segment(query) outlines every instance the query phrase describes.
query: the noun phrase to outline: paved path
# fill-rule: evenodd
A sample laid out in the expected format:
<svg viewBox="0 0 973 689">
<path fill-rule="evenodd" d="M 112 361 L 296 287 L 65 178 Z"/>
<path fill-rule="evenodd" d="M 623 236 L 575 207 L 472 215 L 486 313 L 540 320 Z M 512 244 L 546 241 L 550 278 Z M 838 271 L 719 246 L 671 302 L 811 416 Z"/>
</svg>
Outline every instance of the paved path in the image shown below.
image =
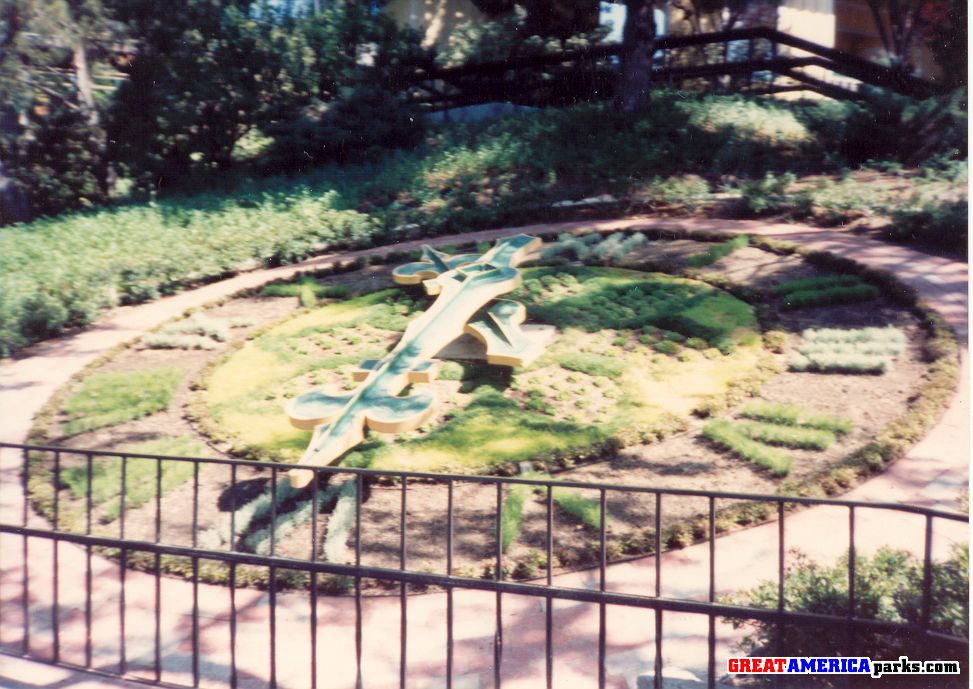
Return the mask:
<svg viewBox="0 0 973 689">
<path fill-rule="evenodd" d="M 0 363 L 0 440 L 22 442 L 35 412 L 69 377 L 106 352 L 186 310 L 254 286 L 341 259 L 385 251 L 380 249 L 316 258 L 302 264 L 249 273 L 145 305 L 115 309 L 86 332 L 34 346 L 17 359 Z M 699 219 L 674 221 L 637 217 L 621 220 L 540 225 L 424 240 L 439 245 L 491 239 L 518 231 L 540 232 L 643 227 L 744 232 L 787 240 L 850 257 L 870 266 L 892 271 L 946 317 L 965 345 L 967 334 L 967 265 L 841 232 L 781 224 Z M 886 500 L 951 509 L 968 484 L 969 408 L 967 354 L 964 346 L 961 387 L 944 417 L 928 436 L 885 473 L 858 487 L 845 497 L 866 500 Z M 494 595 L 475 592 L 456 592 L 455 687 L 492 687 Z M 505 687 L 543 687 L 544 608 L 537 600 L 505 595 L 503 609 L 505 655 L 502 671 Z M 568 688 L 596 686 L 597 605 L 562 603 L 555 605 L 555 686 Z M 608 609 L 608 686 L 634 688 L 651 675 L 654 659 L 654 621 L 651 612 Z M 444 687 L 445 595 L 431 594 L 409 598 L 409 687 Z M 717 539 L 717 579 L 721 591 L 734 591 L 776 574 L 777 524 L 770 524 Z M 353 600 L 325 598 L 319 602 L 319 687 L 354 687 Z M 364 687 L 398 686 L 399 600 L 378 597 L 365 602 Z M 309 601 L 306 594 L 278 595 L 278 682 L 285 687 L 309 687 Z M 240 685 L 266 686 L 269 644 L 266 593 L 242 590 L 237 594 Z M 163 582 L 163 679 L 189 683 L 189 584 L 165 578 Z M 707 619 L 666 613 L 663 626 L 665 676 L 705 678 Z M 228 673 L 229 608 L 226 588 L 203 586 L 199 589 L 204 631 L 203 686 L 224 686 Z M 846 533 L 847 513 L 831 508 L 813 508 L 787 518 L 786 543 L 826 562 L 846 550 L 848 542 L 830 536 Z M 144 677 L 151 664 L 154 579 L 129 571 L 126 584 L 129 670 Z M 95 667 L 117 669 L 118 567 L 96 557 Z M 63 544 L 60 548 L 62 658 L 76 663 L 83 658 L 82 587 L 64 581 L 83 571 L 83 551 Z M 38 686 L 82 688 L 125 685 L 40 664 L 0 657 L 0 686 L 15 689 Z M 707 588 L 708 544 L 663 555 L 663 596 L 703 599 Z M 50 544 L 31 544 L 31 651 L 41 658 L 50 652 Z M 0 644 L 10 647 L 19 643 L 20 540 L 3 536 L 0 540 Z M 859 513 L 857 542 L 861 553 L 887 544 L 916 549 L 921 542 L 923 520 L 902 516 L 892 520 L 874 510 Z M 609 567 L 608 590 L 648 593 L 654 589 L 654 558 Z M 22 506 L 16 453 L 0 453 L 0 518 L 8 519 Z M 945 555 L 951 542 L 967 540 L 966 530 L 940 525 L 933 545 L 937 556 Z M 560 576 L 559 584 L 584 587 L 597 585 L 591 572 Z M 718 657 L 725 657 L 734 631 L 718 624 Z M 411 242 L 394 248 L 411 248 L 424 242 Z"/>
</svg>

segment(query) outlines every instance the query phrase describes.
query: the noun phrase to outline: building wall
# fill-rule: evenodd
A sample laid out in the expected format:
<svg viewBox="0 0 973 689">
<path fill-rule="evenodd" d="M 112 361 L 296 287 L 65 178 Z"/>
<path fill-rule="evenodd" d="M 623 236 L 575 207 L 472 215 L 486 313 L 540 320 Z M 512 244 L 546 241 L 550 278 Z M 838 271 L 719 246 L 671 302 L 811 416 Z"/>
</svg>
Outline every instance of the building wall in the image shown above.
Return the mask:
<svg viewBox="0 0 973 689">
<path fill-rule="evenodd" d="M 421 32 L 424 36 L 424 44 L 428 46 L 444 46 L 454 28 L 459 24 L 471 21 L 486 21 L 485 15 L 477 9 L 471 0 L 393 0 L 385 6 L 384 11 L 402 26 L 409 26 Z"/>
</svg>

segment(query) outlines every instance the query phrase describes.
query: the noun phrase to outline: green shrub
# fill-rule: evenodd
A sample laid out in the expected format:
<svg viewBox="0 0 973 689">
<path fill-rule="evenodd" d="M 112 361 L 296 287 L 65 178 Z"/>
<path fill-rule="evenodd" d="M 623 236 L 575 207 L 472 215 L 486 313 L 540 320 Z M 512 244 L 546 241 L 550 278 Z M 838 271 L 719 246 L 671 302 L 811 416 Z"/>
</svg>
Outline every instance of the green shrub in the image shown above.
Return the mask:
<svg viewBox="0 0 973 689">
<path fill-rule="evenodd" d="M 759 422 L 740 422 L 735 424 L 735 428 L 752 439 L 772 445 L 777 445 L 794 448 L 817 450 L 825 450 L 836 442 L 835 434 L 831 431 L 818 429 Z"/>
<path fill-rule="evenodd" d="M 176 369 L 159 368 L 123 373 L 97 373 L 86 378 L 75 392 L 67 398 L 63 407 L 67 417 L 63 430 L 68 436 L 102 427 L 116 425 L 161 411 L 168 407 L 175 389 L 182 377 L 182 373 Z"/>
<path fill-rule="evenodd" d="M 668 340 L 663 340 L 655 343 L 653 346 L 657 352 L 668 355 L 674 355 L 679 351 L 679 347 L 675 342 Z"/>
<path fill-rule="evenodd" d="M 950 201 L 933 199 L 916 206 L 895 209 L 892 211 L 891 224 L 888 233 L 892 239 L 900 241 L 915 241 L 942 247 L 966 251 L 968 246 L 968 228 L 969 222 L 968 199 Z"/>
<path fill-rule="evenodd" d="M 703 428 L 703 435 L 715 444 L 728 450 L 742 458 L 753 462 L 769 470 L 779 476 L 786 476 L 790 471 L 792 460 L 788 454 L 782 451 L 751 439 L 745 435 L 730 422 L 720 419 L 707 422 Z"/>
<path fill-rule="evenodd" d="M 921 562 L 906 552 L 882 547 L 871 557 L 857 556 L 855 560 L 855 613 L 857 617 L 907 624 L 917 624 L 921 621 L 923 569 Z M 847 615 L 849 595 L 847 556 L 831 566 L 818 564 L 800 555 L 791 558 L 785 571 L 784 610 L 838 616 Z M 933 630 L 959 638 L 968 636 L 969 604 L 968 584 L 969 570 L 968 545 L 955 546 L 948 560 L 932 564 L 933 593 L 930 625 Z M 848 640 L 844 634 L 834 634 L 813 626 L 778 626 L 776 622 L 737 621 L 735 627 L 747 627 L 751 630 L 742 645 L 749 652 L 771 652 L 775 648 L 785 648 L 794 655 L 832 657 L 846 654 Z M 900 655 L 943 658 L 949 646 L 938 642 L 926 642 L 929 648 L 917 650 L 917 640 L 910 634 L 890 635 L 861 630 L 855 633 L 855 654 L 875 658 L 896 658 Z M 778 605 L 778 581 L 764 581 L 750 590 L 730 597 L 728 602 L 749 607 L 776 609 Z M 943 687 L 950 678 L 960 682 L 949 686 L 966 686 L 966 679 L 942 677 L 939 681 Z"/>
<path fill-rule="evenodd" d="M 717 244 L 702 252 L 690 256 L 688 260 L 688 265 L 695 268 L 703 267 L 711 264 L 729 255 L 738 249 L 743 248 L 749 245 L 749 237 L 746 235 L 740 235 L 724 242 Z"/>
<path fill-rule="evenodd" d="M 872 285 L 860 284 L 851 286 L 838 286 L 820 289 L 803 290 L 790 292 L 783 297 L 782 308 L 792 310 L 824 306 L 858 303 L 875 299 L 880 295 L 878 288 Z"/>
<path fill-rule="evenodd" d="M 740 415 L 744 417 L 772 423 L 830 431 L 837 434 L 847 434 L 853 430 L 853 424 L 849 419 L 806 409 L 796 405 L 768 402 L 752 402 L 742 407 L 739 411 Z"/>
<path fill-rule="evenodd" d="M 787 189 L 796 182 L 796 177 L 790 171 L 778 177 L 768 171 L 763 177 L 755 180 L 741 182 L 740 188 L 742 209 L 745 215 L 757 217 L 775 213 L 788 212 L 793 216 L 802 217 L 810 213 L 811 198 L 805 193 L 789 194 Z"/>
</svg>

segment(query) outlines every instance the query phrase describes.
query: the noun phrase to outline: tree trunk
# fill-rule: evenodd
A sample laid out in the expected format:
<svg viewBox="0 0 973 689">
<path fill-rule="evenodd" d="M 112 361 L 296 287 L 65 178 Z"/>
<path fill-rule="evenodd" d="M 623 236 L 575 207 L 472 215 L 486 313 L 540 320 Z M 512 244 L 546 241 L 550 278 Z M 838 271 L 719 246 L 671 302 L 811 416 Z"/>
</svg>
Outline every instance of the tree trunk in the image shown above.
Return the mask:
<svg viewBox="0 0 973 689">
<path fill-rule="evenodd" d="M 623 31 L 623 43 L 621 57 L 621 71 L 615 97 L 615 108 L 621 112 L 630 113 L 642 107 L 647 101 L 651 84 L 651 74 L 652 58 L 656 28 L 653 11 L 653 3 L 648 0 L 627 0 L 626 5 L 627 9 L 625 25 Z"/>
<path fill-rule="evenodd" d="M 99 117 L 94 98 L 94 87 L 89 64 L 86 47 L 83 39 L 79 39 L 74 48 L 73 57 L 78 95 L 89 125 L 98 126 Z"/>
<path fill-rule="evenodd" d="M 23 195 L 12 178 L 7 175 L 4 163 L 0 159 L 0 225 L 18 222 L 26 222 L 30 220 L 28 205 Z"/>
</svg>

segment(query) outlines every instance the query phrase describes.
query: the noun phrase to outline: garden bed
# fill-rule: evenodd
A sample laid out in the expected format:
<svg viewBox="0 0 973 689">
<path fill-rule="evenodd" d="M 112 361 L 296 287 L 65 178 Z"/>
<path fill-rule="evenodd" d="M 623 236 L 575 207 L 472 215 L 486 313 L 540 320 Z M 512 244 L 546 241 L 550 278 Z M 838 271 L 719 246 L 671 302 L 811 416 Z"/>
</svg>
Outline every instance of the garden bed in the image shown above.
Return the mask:
<svg viewBox="0 0 973 689">
<path fill-rule="evenodd" d="M 688 273 L 697 281 L 638 269 L 648 267 L 680 273 L 714 245 L 677 239 L 649 241 L 629 249 L 614 268 L 582 266 L 566 250 L 545 259 L 560 265 L 527 269 L 524 288 L 515 296 L 526 302 L 530 321 L 556 324 L 559 332 L 540 361 L 515 373 L 471 361 L 446 364 L 436 386 L 445 400 L 435 421 L 405 437 L 368 442 L 348 457 L 354 466 L 510 474 L 526 471 L 570 481 L 762 493 L 813 492 L 835 495 L 863 478 L 869 467 L 849 460 L 868 450 L 887 426 L 904 416 L 928 377 L 927 330 L 911 311 L 883 299 L 790 310 L 773 288 L 789 281 L 834 274 L 796 256 L 741 246 Z M 34 429 L 32 440 L 72 447 L 175 454 L 227 455 L 294 460 L 304 448 L 308 435 L 288 428 L 282 403 L 315 384 L 348 384 L 347 375 L 358 361 L 393 345 L 409 316 L 424 306 L 420 294 L 388 290 L 388 269 L 370 265 L 360 270 L 316 278 L 322 297 L 308 296 L 309 278 L 265 292 L 298 296 L 244 295 L 172 323 L 87 371 L 54 398 Z M 753 432 L 739 414 L 741 402 L 753 397 L 845 419 L 851 427 L 819 449 L 773 446 L 771 450 L 789 456 L 786 476 L 706 438 L 704 425 L 714 419 Z M 826 374 L 787 370 L 806 330 L 818 328 L 863 329 L 895 327 L 907 343 L 882 375 Z M 260 550 L 266 546 L 266 520 L 255 519 L 250 532 L 227 533 L 228 513 L 268 493 L 269 471 L 238 469 L 233 493 L 229 467 L 213 465 L 200 470 L 198 539 L 202 545 Z M 460 482 L 455 486 L 456 572 L 477 576 L 489 572 L 495 549 L 494 487 Z M 69 433 L 79 397 L 96 395 L 98 379 L 135 374 L 158 376 L 163 394 L 137 418 L 110 417 L 108 426 Z M 444 571 L 445 492 L 443 484 L 416 481 L 408 483 L 408 556 L 411 568 Z M 546 522 L 545 496 L 528 491 L 504 497 L 519 513 L 505 518 L 505 566 L 517 577 L 534 576 L 542 569 Z M 374 483 L 363 497 L 363 564 L 398 566 L 400 485 Z M 597 539 L 590 494 L 578 490 L 556 496 L 555 566 L 571 568 L 591 562 Z M 607 507 L 610 560 L 651 551 L 654 547 L 654 504 L 651 496 L 612 494 Z M 163 541 L 175 544 L 191 543 L 192 481 L 176 472 L 165 481 Z M 667 499 L 662 518 L 662 547 L 682 547 L 705 535 L 698 520 L 706 508 L 705 499 Z M 338 479 L 320 489 L 329 508 L 315 520 L 318 544 L 342 542 L 328 552 L 339 561 L 356 538 L 353 526 L 331 524 L 342 495 Z M 70 529 L 84 505 L 79 456 L 64 455 L 60 502 L 62 524 Z M 278 555 L 310 556 L 311 520 L 296 513 L 275 544 Z M 129 538 L 154 538 L 155 504 L 151 499 L 140 505 L 130 502 L 125 527 Z M 720 507 L 719 532 L 768 518 L 736 502 Z M 116 491 L 108 487 L 95 513 L 98 532 L 117 533 Z M 36 505 L 49 505 L 51 480 L 36 466 L 32 486 Z M 521 429 L 491 450 L 497 413 Z M 714 310 L 704 308 L 702 321 L 684 318 L 701 297 L 718 306 L 714 318 L 727 329 L 713 329 Z M 751 299 L 757 311 L 714 284 Z M 118 485 L 110 466 L 99 480 Z M 129 460 L 129 471 L 139 475 L 138 465 L 147 460 Z M 661 308 L 638 311 L 636 300 Z"/>
</svg>

